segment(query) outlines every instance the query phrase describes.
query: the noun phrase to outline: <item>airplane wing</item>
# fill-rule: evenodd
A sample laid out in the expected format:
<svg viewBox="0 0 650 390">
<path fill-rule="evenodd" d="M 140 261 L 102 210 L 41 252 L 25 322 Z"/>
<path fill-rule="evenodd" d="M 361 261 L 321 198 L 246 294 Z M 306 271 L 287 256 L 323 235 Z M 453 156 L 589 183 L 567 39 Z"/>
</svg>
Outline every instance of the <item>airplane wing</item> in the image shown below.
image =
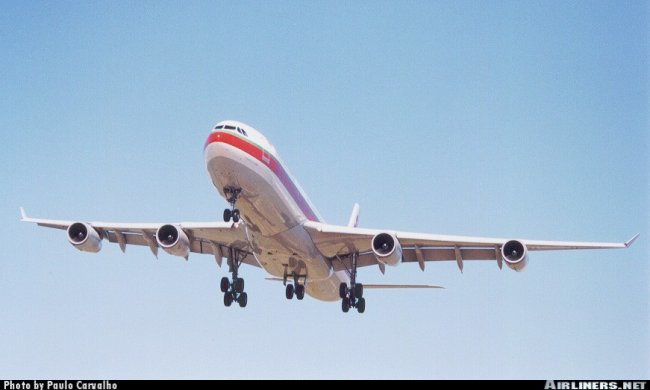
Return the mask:
<svg viewBox="0 0 650 390">
<path fill-rule="evenodd" d="M 244 224 L 235 224 L 219 222 L 184 222 L 172 224 L 181 228 L 189 238 L 189 252 L 214 255 L 216 261 L 220 267 L 223 258 L 231 259 L 232 254 L 231 249 L 235 249 L 244 255 L 252 253 L 247 237 Z M 119 245 L 120 249 L 124 252 L 127 245 L 147 246 L 157 258 L 159 246 L 155 237 L 156 231 L 165 223 L 126 223 L 90 222 L 86 223 L 93 228 L 102 238 Z M 77 221 L 54 220 L 31 218 L 26 215 L 25 211 L 21 208 L 21 221 L 35 224 L 46 227 L 65 230 Z M 243 257 L 242 262 L 256 267 L 260 267 L 253 255 Z"/>
<path fill-rule="evenodd" d="M 423 271 L 426 262 L 435 261 L 456 261 L 462 272 L 464 261 L 473 260 L 491 260 L 496 261 L 501 269 L 503 260 L 502 247 L 507 243 L 513 241 L 508 239 L 442 235 L 401 232 L 390 232 L 373 229 L 364 229 L 345 226 L 329 225 L 311 221 L 305 223 L 305 227 L 317 247 L 323 255 L 331 259 L 333 265 L 336 270 L 343 270 L 350 269 L 350 263 L 349 254 L 358 253 L 357 266 L 362 267 L 376 265 L 384 272 L 384 265 L 378 261 L 372 250 L 372 240 L 377 234 L 384 233 L 394 235 L 402 248 L 402 262 L 417 262 Z M 595 249 L 627 248 L 637 239 L 638 233 L 625 243 L 573 242 L 529 240 L 515 240 L 522 243 L 527 251 L 554 250 Z"/>
</svg>

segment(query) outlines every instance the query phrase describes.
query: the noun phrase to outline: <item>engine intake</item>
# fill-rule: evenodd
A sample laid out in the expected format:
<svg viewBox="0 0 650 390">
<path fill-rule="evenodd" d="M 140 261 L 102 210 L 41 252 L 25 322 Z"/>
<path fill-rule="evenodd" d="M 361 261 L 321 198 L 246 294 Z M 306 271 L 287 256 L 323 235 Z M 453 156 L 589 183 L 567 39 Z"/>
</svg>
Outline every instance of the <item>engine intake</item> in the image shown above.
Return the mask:
<svg viewBox="0 0 650 390">
<path fill-rule="evenodd" d="M 159 246 L 169 254 L 187 258 L 189 254 L 189 239 L 183 230 L 176 226 L 168 224 L 169 225 L 164 225 L 159 228 L 156 233 L 156 239 Z"/>
<path fill-rule="evenodd" d="M 391 266 L 396 266 L 402 262 L 402 248 L 397 238 L 394 234 L 386 233 L 378 233 L 373 238 L 371 244 L 373 252 L 378 262 Z"/>
<path fill-rule="evenodd" d="M 517 240 L 511 240 L 502 245 L 502 257 L 508 267 L 516 271 L 520 271 L 524 269 L 527 264 L 528 259 L 528 255 L 526 246 L 521 242 Z"/>
<path fill-rule="evenodd" d="M 81 251 L 98 253 L 101 249 L 102 243 L 102 239 L 97 231 L 93 227 L 88 224 L 80 222 L 75 222 L 68 227 L 67 232 L 69 242 L 76 248 Z"/>
</svg>

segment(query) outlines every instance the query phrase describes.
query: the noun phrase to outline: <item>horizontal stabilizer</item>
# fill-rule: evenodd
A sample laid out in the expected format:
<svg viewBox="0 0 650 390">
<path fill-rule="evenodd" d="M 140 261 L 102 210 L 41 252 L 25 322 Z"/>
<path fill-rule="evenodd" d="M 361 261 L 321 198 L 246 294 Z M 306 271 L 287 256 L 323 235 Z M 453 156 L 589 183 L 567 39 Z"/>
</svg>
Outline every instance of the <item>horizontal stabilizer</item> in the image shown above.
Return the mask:
<svg viewBox="0 0 650 390">
<path fill-rule="evenodd" d="M 441 286 L 431 285 L 401 285 L 379 284 L 363 284 L 364 289 L 445 289 Z"/>
<path fill-rule="evenodd" d="M 390 284 L 363 284 L 364 289 L 444 289 L 444 287 L 435 285 L 412 285 Z M 284 282 L 284 279 L 280 278 L 272 277 L 268 277 L 264 279 L 271 281 Z"/>
</svg>

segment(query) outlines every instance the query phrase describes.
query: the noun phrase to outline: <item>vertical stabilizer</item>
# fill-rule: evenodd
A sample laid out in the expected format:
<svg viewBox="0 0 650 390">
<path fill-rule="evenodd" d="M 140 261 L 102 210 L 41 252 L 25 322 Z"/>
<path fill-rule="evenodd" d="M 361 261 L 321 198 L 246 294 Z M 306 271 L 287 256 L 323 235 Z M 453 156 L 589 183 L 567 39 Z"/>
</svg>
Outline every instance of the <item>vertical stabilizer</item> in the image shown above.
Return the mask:
<svg viewBox="0 0 650 390">
<path fill-rule="evenodd" d="M 347 226 L 350 227 L 357 227 L 359 219 L 360 207 L 358 203 L 355 203 L 348 223 Z"/>
</svg>

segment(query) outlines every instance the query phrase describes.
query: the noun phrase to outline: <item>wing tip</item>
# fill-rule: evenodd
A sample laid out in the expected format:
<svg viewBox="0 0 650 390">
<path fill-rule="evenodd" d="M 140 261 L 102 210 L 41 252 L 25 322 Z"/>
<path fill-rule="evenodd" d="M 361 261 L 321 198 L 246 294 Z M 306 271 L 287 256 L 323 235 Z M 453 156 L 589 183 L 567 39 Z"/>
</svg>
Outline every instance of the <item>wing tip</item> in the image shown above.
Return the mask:
<svg viewBox="0 0 650 390">
<path fill-rule="evenodd" d="M 21 218 L 21 219 L 19 220 L 24 221 L 28 219 L 28 217 L 23 207 L 19 207 Z"/>
<path fill-rule="evenodd" d="M 638 233 L 624 243 L 625 247 L 625 248 L 629 248 L 636 240 L 639 237 L 640 233 Z"/>
</svg>

